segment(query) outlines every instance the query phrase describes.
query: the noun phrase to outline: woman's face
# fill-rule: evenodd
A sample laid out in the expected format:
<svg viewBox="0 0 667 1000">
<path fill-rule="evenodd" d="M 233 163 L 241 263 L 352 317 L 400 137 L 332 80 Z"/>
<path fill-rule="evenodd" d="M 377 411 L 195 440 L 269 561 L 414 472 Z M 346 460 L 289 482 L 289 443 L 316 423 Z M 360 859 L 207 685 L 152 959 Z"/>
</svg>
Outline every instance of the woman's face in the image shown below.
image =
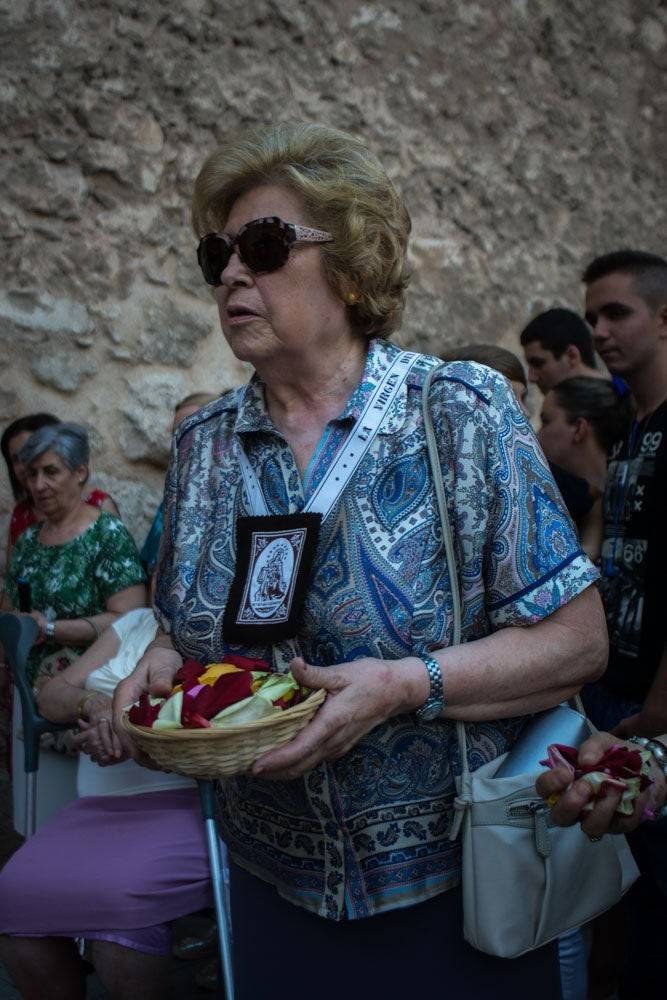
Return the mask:
<svg viewBox="0 0 667 1000">
<path fill-rule="evenodd" d="M 30 430 L 25 430 L 12 437 L 9 441 L 8 450 L 9 460 L 14 473 L 19 484 L 24 490 L 26 487 L 26 470 L 24 464 L 18 460 L 18 454 L 32 434 Z"/>
<path fill-rule="evenodd" d="M 326 278 L 320 248 L 312 243 L 292 247 L 285 265 L 269 274 L 254 275 L 234 252 L 222 275 L 222 285 L 215 289 L 222 330 L 235 356 L 256 366 L 278 361 L 297 364 L 309 352 L 317 352 L 319 347 L 331 346 L 335 338 L 352 337 L 344 303 L 332 291 Z M 225 234 L 234 237 L 242 225 L 264 217 L 277 216 L 287 223 L 310 225 L 298 196 L 280 185 L 265 185 L 251 190 L 239 197 L 234 204 L 224 229 Z"/>
<path fill-rule="evenodd" d="M 559 405 L 554 392 L 550 391 L 545 397 L 541 412 L 541 426 L 537 436 L 548 461 L 563 468 L 567 471 L 570 463 L 576 431 L 576 424 L 568 422 L 567 414 Z"/>
<path fill-rule="evenodd" d="M 47 519 L 52 515 L 60 514 L 69 510 L 81 502 L 82 487 L 86 478 L 86 465 L 70 470 L 59 455 L 52 451 L 46 451 L 31 462 L 26 468 L 26 485 L 36 506 Z"/>
</svg>

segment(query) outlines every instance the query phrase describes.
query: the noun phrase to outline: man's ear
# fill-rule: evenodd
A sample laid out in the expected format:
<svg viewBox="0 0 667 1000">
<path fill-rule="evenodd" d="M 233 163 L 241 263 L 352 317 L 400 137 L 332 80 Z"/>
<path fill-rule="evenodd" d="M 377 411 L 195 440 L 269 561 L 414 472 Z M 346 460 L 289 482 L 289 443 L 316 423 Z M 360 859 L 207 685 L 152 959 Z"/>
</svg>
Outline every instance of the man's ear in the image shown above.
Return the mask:
<svg viewBox="0 0 667 1000">
<path fill-rule="evenodd" d="M 567 359 L 569 368 L 573 370 L 578 369 L 582 362 L 580 351 L 574 344 L 569 344 L 565 350 L 565 355 Z"/>
<path fill-rule="evenodd" d="M 656 313 L 656 318 L 658 326 L 658 334 L 661 339 L 667 339 L 667 301 L 659 307 Z"/>
<path fill-rule="evenodd" d="M 587 437 L 591 430 L 590 422 L 584 417 L 578 417 L 574 423 L 573 443 L 582 443 Z"/>
</svg>

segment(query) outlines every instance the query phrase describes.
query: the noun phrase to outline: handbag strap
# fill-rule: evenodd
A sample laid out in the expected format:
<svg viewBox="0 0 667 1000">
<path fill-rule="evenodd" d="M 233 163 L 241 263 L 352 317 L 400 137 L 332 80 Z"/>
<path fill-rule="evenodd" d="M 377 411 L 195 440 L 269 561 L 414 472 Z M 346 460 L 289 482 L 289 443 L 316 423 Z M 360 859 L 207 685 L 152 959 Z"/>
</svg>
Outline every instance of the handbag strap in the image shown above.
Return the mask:
<svg viewBox="0 0 667 1000">
<path fill-rule="evenodd" d="M 451 647 L 461 643 L 461 628 L 462 612 L 458 568 L 455 556 L 453 536 L 448 514 L 445 489 L 438 448 L 429 401 L 430 389 L 435 378 L 446 366 L 446 362 L 430 370 L 425 380 L 422 391 L 422 412 L 425 438 L 431 469 L 437 504 L 452 600 L 452 615 L 453 621 Z M 456 726 L 462 766 L 462 776 L 469 773 L 465 724 L 458 720 Z"/>
<path fill-rule="evenodd" d="M 446 495 L 438 448 L 429 401 L 430 390 L 433 382 L 438 375 L 448 364 L 444 363 L 428 371 L 422 390 L 422 413 L 426 444 L 432 473 L 451 592 L 453 625 L 451 647 L 461 643 L 461 630 L 462 610 L 458 568 L 456 562 L 452 530 L 448 514 Z M 456 725 L 462 768 L 462 777 L 469 773 L 465 723 L 457 721 Z M 586 712 L 578 692 L 569 701 L 570 706 L 587 718 Z M 593 724 L 588 720 L 594 730 Z"/>
</svg>

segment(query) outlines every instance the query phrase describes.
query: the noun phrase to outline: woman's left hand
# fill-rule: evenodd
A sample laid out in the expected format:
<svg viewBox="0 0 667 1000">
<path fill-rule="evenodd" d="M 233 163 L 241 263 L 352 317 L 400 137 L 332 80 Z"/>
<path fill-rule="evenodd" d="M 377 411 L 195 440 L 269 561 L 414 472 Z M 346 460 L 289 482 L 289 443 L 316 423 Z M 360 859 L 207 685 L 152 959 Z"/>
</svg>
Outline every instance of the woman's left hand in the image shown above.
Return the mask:
<svg viewBox="0 0 667 1000">
<path fill-rule="evenodd" d="M 328 696 L 314 718 L 291 742 L 258 758 L 251 771 L 254 775 L 273 780 L 288 780 L 296 778 L 311 770 L 322 761 L 337 759 L 349 751 L 365 734 L 390 717 L 413 711 L 427 700 L 429 688 L 428 675 L 422 661 L 415 657 L 394 661 L 366 658 L 323 668 L 310 665 L 298 656 L 289 667 L 298 683 L 313 689 L 326 689 Z"/>
<path fill-rule="evenodd" d="M 88 722 L 82 718 L 78 723 L 82 731 L 72 737 L 72 743 L 86 753 L 100 766 L 109 766 L 128 758 L 112 728 L 110 715 L 101 716 L 95 721 Z"/>
</svg>

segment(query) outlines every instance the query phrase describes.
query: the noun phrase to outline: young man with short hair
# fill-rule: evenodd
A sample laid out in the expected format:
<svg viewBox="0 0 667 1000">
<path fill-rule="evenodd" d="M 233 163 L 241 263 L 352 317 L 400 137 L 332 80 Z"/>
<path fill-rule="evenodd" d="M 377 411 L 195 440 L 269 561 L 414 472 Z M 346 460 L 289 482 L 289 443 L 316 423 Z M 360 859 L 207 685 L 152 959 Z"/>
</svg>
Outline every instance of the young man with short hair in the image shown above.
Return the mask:
<svg viewBox="0 0 667 1000">
<path fill-rule="evenodd" d="M 605 720 L 605 726 L 615 726 L 619 735 L 655 735 L 667 729 L 667 618 L 664 613 L 664 576 L 667 565 L 667 522 L 665 504 L 667 497 L 667 260 L 641 251 L 620 251 L 595 259 L 582 275 L 586 286 L 586 317 L 592 328 L 595 346 L 612 373 L 625 379 L 637 403 L 637 415 L 627 439 L 614 445 L 610 457 L 604 503 L 604 531 L 602 553 L 603 592 L 611 642 L 609 668 L 597 686 L 609 696 L 610 711 L 616 711 L 618 718 Z"/>
<path fill-rule="evenodd" d="M 584 320 L 572 310 L 561 308 L 553 308 L 537 315 L 529 322 L 520 335 L 528 370 L 529 381 L 536 383 L 544 395 L 555 385 L 574 376 L 605 377 L 596 367 L 591 332 Z"/>
<path fill-rule="evenodd" d="M 604 500 L 604 529 L 601 560 L 602 592 L 610 638 L 608 672 L 582 693 L 591 720 L 601 729 L 609 729 L 623 738 L 659 735 L 667 731 L 667 616 L 665 612 L 665 575 L 667 561 L 667 260 L 653 254 L 629 250 L 600 256 L 587 267 L 582 278 L 586 286 L 586 318 L 593 331 L 595 347 L 611 372 L 625 379 L 637 403 L 637 416 L 626 439 L 617 443 L 611 451 Z M 667 924 L 667 820 L 643 823 L 629 838 L 642 875 L 628 896 L 631 916 L 627 962 L 618 995 L 621 1000 L 664 998 L 664 929 Z"/>
</svg>

